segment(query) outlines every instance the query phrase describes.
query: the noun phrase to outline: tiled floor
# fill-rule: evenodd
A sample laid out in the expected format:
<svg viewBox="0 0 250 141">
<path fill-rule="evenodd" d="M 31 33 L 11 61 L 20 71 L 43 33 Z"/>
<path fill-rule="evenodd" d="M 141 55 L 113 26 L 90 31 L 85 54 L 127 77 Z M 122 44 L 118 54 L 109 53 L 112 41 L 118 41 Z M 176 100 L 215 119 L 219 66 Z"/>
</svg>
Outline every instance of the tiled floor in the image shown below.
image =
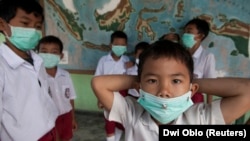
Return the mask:
<svg viewBox="0 0 250 141">
<path fill-rule="evenodd" d="M 74 134 L 74 139 L 73 137 L 72 141 L 106 141 L 106 139 L 104 127 L 104 123 L 103 114 L 102 112 L 98 113 L 80 112 L 76 112 L 76 118 L 78 125 L 78 129 Z M 123 140 L 122 138 L 121 141 Z"/>
</svg>

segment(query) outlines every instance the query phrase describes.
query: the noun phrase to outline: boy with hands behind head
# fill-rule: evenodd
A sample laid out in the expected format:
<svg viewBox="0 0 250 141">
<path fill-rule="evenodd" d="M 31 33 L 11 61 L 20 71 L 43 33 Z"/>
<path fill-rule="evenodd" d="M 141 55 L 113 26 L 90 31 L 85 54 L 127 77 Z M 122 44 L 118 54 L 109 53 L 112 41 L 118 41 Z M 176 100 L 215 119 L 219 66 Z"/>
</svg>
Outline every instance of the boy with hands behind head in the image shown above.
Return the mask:
<svg viewBox="0 0 250 141">
<path fill-rule="evenodd" d="M 106 117 L 110 120 L 122 123 L 125 129 L 125 141 L 137 140 L 150 141 L 158 139 L 159 133 L 158 126 L 165 124 L 177 125 L 178 124 L 230 124 L 250 109 L 250 96 L 249 92 L 250 88 L 250 79 L 238 78 L 197 79 L 193 80 L 193 61 L 189 52 L 179 44 L 164 40 L 153 43 L 149 49 L 141 54 L 138 69 L 138 77 L 133 76 L 115 75 L 97 76 L 92 79 L 92 87 L 96 96 L 106 109 Z M 198 91 L 216 95 L 223 98 L 212 102 L 211 104 L 199 103 L 193 103 L 190 97 Z M 140 96 L 138 100 L 128 97 L 123 97 L 118 94 L 119 90 L 131 88 L 137 81 L 140 83 Z M 110 83 L 104 83 L 108 81 Z"/>
</svg>

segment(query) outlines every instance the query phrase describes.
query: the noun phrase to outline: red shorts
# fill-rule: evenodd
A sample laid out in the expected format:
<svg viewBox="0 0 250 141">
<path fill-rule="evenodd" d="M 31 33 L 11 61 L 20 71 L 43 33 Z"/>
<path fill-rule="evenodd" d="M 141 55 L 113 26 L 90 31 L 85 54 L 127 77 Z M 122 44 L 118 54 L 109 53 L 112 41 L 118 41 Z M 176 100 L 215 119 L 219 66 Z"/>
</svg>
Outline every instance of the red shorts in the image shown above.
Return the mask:
<svg viewBox="0 0 250 141">
<path fill-rule="evenodd" d="M 192 98 L 193 103 L 205 102 L 204 101 L 204 97 L 202 93 L 196 93 L 192 96 L 191 100 Z"/>
<path fill-rule="evenodd" d="M 128 95 L 128 90 L 123 90 L 119 91 L 120 94 L 124 97 Z"/>
<path fill-rule="evenodd" d="M 56 129 L 54 128 L 52 129 L 42 137 L 37 141 L 56 141 Z"/>
<path fill-rule="evenodd" d="M 61 139 L 68 140 L 72 139 L 73 135 L 73 130 L 72 119 L 73 121 L 72 117 L 73 119 L 72 114 L 72 110 L 69 112 L 59 116 L 56 121 L 56 128 L 58 136 Z"/>
<path fill-rule="evenodd" d="M 105 118 L 104 117 L 105 121 L 105 126 L 106 134 L 111 134 L 115 133 L 115 128 L 117 128 L 124 131 L 124 128 L 122 124 L 112 121 L 110 121 Z"/>
<path fill-rule="evenodd" d="M 105 121 L 105 126 L 106 134 L 111 134 L 115 133 L 115 128 L 117 128 L 124 131 L 124 128 L 122 124 L 112 121 L 110 121 L 105 118 L 104 117 Z M 128 90 L 123 90 L 118 92 L 120 93 L 123 97 L 124 97 L 128 95 Z"/>
</svg>

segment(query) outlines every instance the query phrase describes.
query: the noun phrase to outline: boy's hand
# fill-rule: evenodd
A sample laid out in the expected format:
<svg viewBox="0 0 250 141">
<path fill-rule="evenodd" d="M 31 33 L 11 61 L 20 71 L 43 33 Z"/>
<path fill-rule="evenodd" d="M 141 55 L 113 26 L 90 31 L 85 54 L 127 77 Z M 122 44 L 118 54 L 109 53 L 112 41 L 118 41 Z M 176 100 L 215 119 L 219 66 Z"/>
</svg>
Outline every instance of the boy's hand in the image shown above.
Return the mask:
<svg viewBox="0 0 250 141">
<path fill-rule="evenodd" d="M 77 130 L 78 127 L 75 119 L 73 119 L 72 124 L 73 129 L 72 127 L 73 131 L 73 132 Z"/>
<path fill-rule="evenodd" d="M 132 67 L 136 64 L 134 62 L 130 61 L 129 61 L 125 63 L 125 68 L 127 69 Z"/>
<path fill-rule="evenodd" d="M 100 102 L 99 100 L 97 103 L 97 105 L 99 109 L 103 109 L 104 107 Z"/>
</svg>

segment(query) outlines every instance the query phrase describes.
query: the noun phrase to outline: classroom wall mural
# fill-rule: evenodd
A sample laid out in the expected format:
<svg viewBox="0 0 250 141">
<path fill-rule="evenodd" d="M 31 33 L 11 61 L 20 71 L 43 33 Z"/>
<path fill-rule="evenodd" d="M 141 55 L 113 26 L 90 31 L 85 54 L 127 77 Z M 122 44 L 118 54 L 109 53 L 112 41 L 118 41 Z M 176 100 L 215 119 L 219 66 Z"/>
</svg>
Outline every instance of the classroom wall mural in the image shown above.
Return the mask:
<svg viewBox="0 0 250 141">
<path fill-rule="evenodd" d="M 181 35 L 183 31 L 183 26 L 191 19 L 195 17 L 204 19 L 209 22 L 211 30 L 207 39 L 203 42 L 203 46 L 208 50 L 215 54 L 216 61 L 216 68 L 219 76 L 227 76 L 250 77 L 249 43 L 250 39 L 250 12 L 248 0 L 159 0 L 73 0 L 44 0 L 43 3 L 45 10 L 45 35 L 57 35 L 63 41 L 65 57 L 61 63 L 61 67 L 70 70 L 94 70 L 100 57 L 107 54 L 110 50 L 109 46 L 110 40 L 110 36 L 114 30 L 122 30 L 128 34 L 128 55 L 132 55 L 135 44 L 141 41 L 146 41 L 151 43 L 159 39 L 159 37 L 168 32 L 176 32 Z"/>
</svg>

